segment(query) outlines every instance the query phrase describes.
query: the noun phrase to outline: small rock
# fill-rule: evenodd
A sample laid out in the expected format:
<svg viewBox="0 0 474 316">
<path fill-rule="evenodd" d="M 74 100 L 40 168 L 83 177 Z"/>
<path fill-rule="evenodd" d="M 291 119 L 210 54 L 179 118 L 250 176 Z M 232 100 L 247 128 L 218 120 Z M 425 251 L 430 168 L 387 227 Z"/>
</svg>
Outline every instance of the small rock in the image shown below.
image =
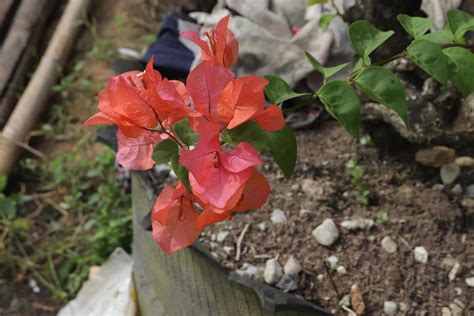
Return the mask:
<svg viewBox="0 0 474 316">
<path fill-rule="evenodd" d="M 314 213 L 306 209 L 301 209 L 299 212 L 299 216 L 303 218 L 306 218 L 308 216 L 313 214 Z"/>
<path fill-rule="evenodd" d="M 350 307 L 351 305 L 351 299 L 350 295 L 344 295 L 342 299 L 339 302 L 339 306 L 341 306 Z"/>
<path fill-rule="evenodd" d="M 250 278 L 254 277 L 257 273 L 258 271 L 257 267 L 251 264 L 247 263 L 243 263 L 242 268 L 235 271 L 240 275 L 245 276 Z"/>
<path fill-rule="evenodd" d="M 450 271 L 457 262 L 458 261 L 454 258 L 450 256 L 447 256 L 442 260 L 441 265 L 442 268 L 447 271 Z"/>
<path fill-rule="evenodd" d="M 298 260 L 295 257 L 291 256 L 287 261 L 285 264 L 283 269 L 284 273 L 284 274 L 291 275 L 297 275 L 302 271 L 302 267 Z"/>
<path fill-rule="evenodd" d="M 338 238 L 339 236 L 339 232 L 336 225 L 332 219 L 325 219 L 322 224 L 321 224 L 312 231 L 312 234 L 319 244 L 323 245 L 324 246 L 329 246 L 333 244 Z"/>
<path fill-rule="evenodd" d="M 224 246 L 223 248 L 224 252 L 228 255 L 231 255 L 233 253 L 234 249 L 234 247 L 230 246 Z"/>
<path fill-rule="evenodd" d="M 428 259 L 428 254 L 427 250 L 423 247 L 421 246 L 417 246 L 419 247 L 415 247 L 414 252 L 415 260 L 423 264 L 427 263 Z"/>
<path fill-rule="evenodd" d="M 362 218 L 358 219 L 348 220 L 341 222 L 341 226 L 349 230 L 354 230 L 365 229 L 369 230 L 373 227 L 374 223 L 375 222 L 371 219 L 365 219 Z"/>
<path fill-rule="evenodd" d="M 441 310 L 441 316 L 452 316 L 451 310 L 447 307 L 443 307 Z"/>
<path fill-rule="evenodd" d="M 292 276 L 288 275 L 285 274 L 278 282 L 276 285 L 276 287 L 282 289 L 286 291 L 293 291 L 297 289 L 298 289 L 298 284 L 294 278 Z"/>
<path fill-rule="evenodd" d="M 438 184 L 434 184 L 432 188 L 433 190 L 438 191 L 443 191 L 444 187 L 444 185 L 439 183 Z"/>
<path fill-rule="evenodd" d="M 465 279 L 466 284 L 470 287 L 474 287 L 474 277 L 470 277 Z"/>
<path fill-rule="evenodd" d="M 312 179 L 303 179 L 301 185 L 301 189 L 306 195 L 310 197 L 314 197 L 318 199 L 320 196 L 324 194 L 324 190 L 320 183 Z"/>
<path fill-rule="evenodd" d="M 323 282 L 325 278 L 324 274 L 318 274 L 317 277 L 316 277 L 318 281 Z"/>
<path fill-rule="evenodd" d="M 461 205 L 467 208 L 474 208 L 474 198 L 463 198 L 461 201 Z"/>
<path fill-rule="evenodd" d="M 388 316 L 392 316 L 396 315 L 396 314 L 398 310 L 398 305 L 396 302 L 390 301 L 385 301 L 384 304 L 384 314 Z"/>
<path fill-rule="evenodd" d="M 367 239 L 371 242 L 375 241 L 376 237 L 375 239 L 375 236 L 368 236 Z"/>
<path fill-rule="evenodd" d="M 216 239 L 218 242 L 222 242 L 225 241 L 225 240 L 229 234 L 229 231 L 220 231 L 217 235 Z"/>
<path fill-rule="evenodd" d="M 460 166 L 454 163 L 450 163 L 441 167 L 440 172 L 440 176 L 443 183 L 443 184 L 448 185 L 452 184 L 457 178 L 460 174 Z"/>
<path fill-rule="evenodd" d="M 41 293 L 40 292 L 40 288 L 37 283 L 35 279 L 31 278 L 28 281 L 30 287 L 35 294 Z"/>
<path fill-rule="evenodd" d="M 423 149 L 416 152 L 415 158 L 417 162 L 423 165 L 436 168 L 439 168 L 454 161 L 455 157 L 455 150 L 447 147 L 441 146 L 436 146 L 432 148 Z"/>
<path fill-rule="evenodd" d="M 458 287 L 454 288 L 454 290 L 455 294 L 459 296 L 462 295 L 463 291 L 460 287 Z"/>
<path fill-rule="evenodd" d="M 448 277 L 450 281 L 454 281 L 461 271 L 461 265 L 457 262 L 456 262 L 450 271 Z"/>
<path fill-rule="evenodd" d="M 402 302 L 399 305 L 399 310 L 402 312 L 407 312 L 408 310 L 409 309 L 407 304 Z"/>
<path fill-rule="evenodd" d="M 381 244 L 382 247 L 386 252 L 391 254 L 396 252 L 398 247 L 397 248 L 397 244 L 388 236 L 387 236 L 382 239 Z"/>
<path fill-rule="evenodd" d="M 291 186 L 291 190 L 294 191 L 298 191 L 300 189 L 300 185 L 298 184 L 294 184 Z"/>
<path fill-rule="evenodd" d="M 465 195 L 468 197 L 473 198 L 474 198 L 474 184 L 469 184 L 471 185 L 467 186 Z"/>
<path fill-rule="evenodd" d="M 336 269 L 339 264 L 339 258 L 333 255 L 325 259 L 330 269 L 332 270 Z"/>
<path fill-rule="evenodd" d="M 341 275 L 343 275 L 347 274 L 347 271 L 345 267 L 343 266 L 338 266 L 336 269 L 337 273 Z"/>
<path fill-rule="evenodd" d="M 455 303 L 451 303 L 449 306 L 449 307 L 451 311 L 452 316 L 463 316 L 464 307 L 461 306 Z"/>
<path fill-rule="evenodd" d="M 257 226 L 259 230 L 263 232 L 264 231 L 266 230 L 266 223 L 262 222 L 263 223 L 259 223 Z"/>
<path fill-rule="evenodd" d="M 273 223 L 274 224 L 282 224 L 286 222 L 287 220 L 287 218 L 283 211 L 280 209 L 274 209 L 271 215 L 271 220 Z"/>
<path fill-rule="evenodd" d="M 270 259 L 266 261 L 266 263 L 264 273 L 264 279 L 266 283 L 272 285 L 277 283 L 283 275 L 282 267 L 276 259 Z"/>
<path fill-rule="evenodd" d="M 216 234 L 211 234 L 211 241 L 216 241 L 217 237 Z"/>
<path fill-rule="evenodd" d="M 460 184 L 456 184 L 451 190 L 452 193 L 456 195 L 461 195 L 463 193 L 462 186 Z"/>
<path fill-rule="evenodd" d="M 455 163 L 461 167 L 470 168 L 474 168 L 474 158 L 467 156 L 463 156 L 455 159 Z"/>
</svg>

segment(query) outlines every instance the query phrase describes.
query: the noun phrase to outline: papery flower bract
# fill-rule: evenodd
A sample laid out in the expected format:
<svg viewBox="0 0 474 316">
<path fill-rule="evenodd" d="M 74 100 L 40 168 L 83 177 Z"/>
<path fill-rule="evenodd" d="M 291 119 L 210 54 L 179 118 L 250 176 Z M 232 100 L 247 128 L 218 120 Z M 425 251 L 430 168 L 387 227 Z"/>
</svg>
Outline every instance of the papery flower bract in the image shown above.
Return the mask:
<svg viewBox="0 0 474 316">
<path fill-rule="evenodd" d="M 219 21 L 214 30 L 206 33 L 209 42 L 207 42 L 201 39 L 198 33 L 194 32 L 181 32 L 182 37 L 192 41 L 200 47 L 203 61 L 229 68 L 237 61 L 239 50 L 238 43 L 233 34 L 228 28 L 228 23 L 231 15 L 229 15 Z"/>
<path fill-rule="evenodd" d="M 152 155 L 155 145 L 159 143 L 164 137 L 158 133 L 149 131 L 142 129 L 139 136 L 132 138 L 128 137 L 120 130 L 118 130 L 117 137 L 118 148 L 116 156 L 116 161 L 124 167 L 124 168 L 132 170 L 146 170 L 152 168 L 155 163 L 152 158 Z"/>
<path fill-rule="evenodd" d="M 195 149 L 191 150 L 181 150 L 180 163 L 184 165 L 190 172 L 190 180 L 193 191 L 208 203 L 217 208 L 224 209 L 228 202 L 250 177 L 252 173 L 251 167 L 261 163 L 260 157 L 257 152 L 250 143 L 241 143 L 233 149 L 227 152 L 223 151 L 219 143 L 219 125 L 210 122 L 199 125 L 198 130 L 200 138 Z"/>
<path fill-rule="evenodd" d="M 228 83 L 230 81 L 234 78 L 234 74 L 227 69 L 217 65 L 213 65 L 207 62 L 203 62 L 192 70 L 187 79 L 186 86 L 194 102 L 194 109 L 201 114 L 210 120 L 216 122 L 218 121 L 217 108 L 217 101 L 221 93 Z"/>
<path fill-rule="evenodd" d="M 152 209 L 152 233 L 153 237 L 163 251 L 169 254 L 185 247 L 189 246 L 198 239 L 201 230 L 196 223 L 198 217 L 198 213 L 193 203 L 193 198 L 186 190 L 181 181 L 175 189 L 171 186 L 166 186 L 159 195 Z"/>
</svg>

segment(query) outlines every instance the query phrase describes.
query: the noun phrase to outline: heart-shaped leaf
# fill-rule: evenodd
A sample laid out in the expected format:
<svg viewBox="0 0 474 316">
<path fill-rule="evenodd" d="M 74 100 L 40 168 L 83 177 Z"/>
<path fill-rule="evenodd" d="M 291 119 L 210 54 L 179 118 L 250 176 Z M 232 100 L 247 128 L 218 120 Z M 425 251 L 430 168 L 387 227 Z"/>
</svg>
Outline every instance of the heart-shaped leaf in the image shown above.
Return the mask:
<svg viewBox="0 0 474 316">
<path fill-rule="evenodd" d="M 370 64 L 370 60 L 369 55 L 395 33 L 392 31 L 388 31 L 384 32 L 378 29 L 371 24 L 365 20 L 360 20 L 351 24 L 348 29 L 349 37 L 353 47 L 356 52 L 363 60 L 366 65 Z"/>
<path fill-rule="evenodd" d="M 448 57 L 448 74 L 449 78 L 456 88 L 466 97 L 472 92 L 474 91 L 474 54 L 467 49 L 460 47 L 451 47 L 449 48 L 443 49 L 443 53 Z"/>
<path fill-rule="evenodd" d="M 331 67 L 323 67 L 316 59 L 316 58 L 306 51 L 305 54 L 307 58 L 313 67 L 321 73 L 325 79 L 326 79 L 332 76 L 347 66 L 350 63 L 345 63 L 337 66 Z"/>
<path fill-rule="evenodd" d="M 405 30 L 412 38 L 416 39 L 423 35 L 431 28 L 432 24 L 432 20 L 428 18 L 418 17 L 412 17 L 405 14 L 401 14 L 396 17 L 400 23 Z"/>
<path fill-rule="evenodd" d="M 297 97 L 311 95 L 311 93 L 298 93 L 294 92 L 288 84 L 281 77 L 271 75 L 267 75 L 263 77 L 265 77 L 269 82 L 265 89 L 265 93 L 270 103 L 279 104 L 283 102 Z"/>
<path fill-rule="evenodd" d="M 414 62 L 423 70 L 439 82 L 444 86 L 447 84 L 448 78 L 447 57 L 443 54 L 442 50 L 439 46 L 432 42 L 424 39 L 419 39 L 414 41 L 407 47 L 406 51 L 410 59 Z"/>
</svg>

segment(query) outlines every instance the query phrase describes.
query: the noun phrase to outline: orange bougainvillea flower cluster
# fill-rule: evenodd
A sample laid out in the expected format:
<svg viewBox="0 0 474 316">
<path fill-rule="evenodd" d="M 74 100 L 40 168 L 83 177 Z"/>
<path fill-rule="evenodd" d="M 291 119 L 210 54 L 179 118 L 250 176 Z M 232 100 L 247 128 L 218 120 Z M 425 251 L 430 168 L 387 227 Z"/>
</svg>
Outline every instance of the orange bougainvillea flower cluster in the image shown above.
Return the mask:
<svg viewBox="0 0 474 316">
<path fill-rule="evenodd" d="M 262 162 L 259 152 L 266 150 L 280 158 L 284 156 L 279 138 L 288 134 L 281 108 L 274 104 L 266 106 L 264 90 L 268 83 L 266 79 L 251 75 L 237 78 L 230 68 L 238 59 L 238 44 L 232 32 L 228 30 L 229 16 L 219 22 L 214 31 L 207 33 L 207 40 L 202 40 L 197 33 L 183 33 L 184 37 L 196 43 L 202 49 L 202 62 L 190 72 L 185 85 L 180 82 L 163 78 L 153 67 L 153 58 L 149 61 L 144 72 L 131 71 L 111 78 L 107 86 L 99 95 L 99 112 L 86 121 L 84 125 L 115 124 L 118 128 L 118 149 L 116 160 L 127 169 L 143 170 L 152 168 L 155 163 L 170 163 L 179 180 L 176 186 L 166 186 L 158 196 L 152 210 L 152 223 L 153 237 L 164 252 L 170 253 L 190 245 L 197 240 L 203 227 L 232 217 L 234 213 L 260 208 L 266 202 L 270 189 L 269 184 L 257 168 Z"/>
</svg>

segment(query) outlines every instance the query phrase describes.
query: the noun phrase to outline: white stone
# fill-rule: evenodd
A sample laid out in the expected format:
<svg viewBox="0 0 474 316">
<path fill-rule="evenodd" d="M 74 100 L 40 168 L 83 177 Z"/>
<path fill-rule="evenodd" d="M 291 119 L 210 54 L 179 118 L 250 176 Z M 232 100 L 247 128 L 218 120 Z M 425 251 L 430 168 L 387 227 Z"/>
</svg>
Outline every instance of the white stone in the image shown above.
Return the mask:
<svg viewBox="0 0 474 316">
<path fill-rule="evenodd" d="M 455 163 L 451 163 L 441 167 L 440 172 L 440 176 L 443 183 L 443 184 L 448 185 L 453 183 L 460 174 L 461 170 L 459 166 Z"/>
<path fill-rule="evenodd" d="M 453 193 L 457 195 L 461 195 L 463 191 L 462 186 L 459 184 L 457 184 L 451 189 L 452 193 Z"/>
<path fill-rule="evenodd" d="M 396 315 L 396 314 L 398 310 L 398 306 L 396 302 L 390 301 L 385 301 L 384 304 L 384 314 L 388 316 L 392 316 Z"/>
<path fill-rule="evenodd" d="M 441 310 L 441 316 L 452 316 L 451 310 L 447 307 L 443 307 Z"/>
<path fill-rule="evenodd" d="M 317 278 L 318 281 L 323 282 L 325 278 L 326 277 L 322 274 L 318 274 L 316 278 Z"/>
<path fill-rule="evenodd" d="M 350 307 L 351 305 L 351 299 L 350 295 L 344 295 L 342 299 L 339 301 L 339 305 L 341 306 Z"/>
<path fill-rule="evenodd" d="M 287 261 L 285 264 L 283 269 L 284 273 L 284 274 L 291 275 L 295 275 L 299 274 L 302 270 L 302 267 L 300 263 L 295 257 L 291 256 Z"/>
<path fill-rule="evenodd" d="M 216 239 L 218 242 L 222 242 L 225 241 L 225 240 L 229 234 L 229 231 L 220 231 L 217 235 Z"/>
<path fill-rule="evenodd" d="M 333 244 L 338 238 L 339 237 L 339 233 L 338 229 L 336 225 L 332 219 L 325 219 L 322 224 L 321 224 L 312 231 L 312 234 L 319 244 L 323 245 L 324 246 L 329 246 Z"/>
<path fill-rule="evenodd" d="M 386 252 L 391 254 L 396 252 L 398 247 L 396 243 L 388 236 L 387 236 L 382 239 L 381 244 L 382 247 Z"/>
<path fill-rule="evenodd" d="M 457 262 L 457 260 L 449 255 L 443 259 L 441 263 L 441 266 L 444 270 L 449 271 L 450 271 Z"/>
<path fill-rule="evenodd" d="M 366 229 L 368 230 L 372 228 L 375 222 L 371 219 L 366 219 L 360 218 L 358 219 L 348 220 L 341 222 L 341 226 L 346 229 L 351 230 Z"/>
<path fill-rule="evenodd" d="M 407 312 L 408 310 L 408 305 L 405 303 L 401 302 L 399 305 L 399 310 L 402 312 Z"/>
<path fill-rule="evenodd" d="M 266 261 L 266 263 L 264 273 L 264 279 L 266 283 L 271 285 L 275 284 L 280 280 L 283 275 L 282 267 L 276 259 L 270 259 Z"/>
<path fill-rule="evenodd" d="M 448 277 L 450 281 L 454 281 L 461 271 L 461 265 L 457 262 L 456 262 L 450 271 Z"/>
<path fill-rule="evenodd" d="M 427 251 L 424 247 L 420 246 L 416 247 L 415 246 L 414 252 L 415 260 L 423 264 L 427 263 L 428 259 L 429 256 Z"/>
<path fill-rule="evenodd" d="M 298 285 L 297 281 L 291 276 L 286 274 L 277 282 L 276 287 L 282 289 L 286 291 L 293 291 L 297 289 L 298 289 Z"/>
<path fill-rule="evenodd" d="M 282 224 L 286 222 L 287 220 L 287 218 L 284 212 L 280 209 L 274 209 L 271 215 L 271 221 L 275 224 Z"/>
<path fill-rule="evenodd" d="M 314 213 L 306 209 L 301 209 L 299 212 L 299 216 L 301 217 L 305 217 L 312 214 Z"/>
<path fill-rule="evenodd" d="M 345 267 L 343 266 L 338 266 L 336 269 L 337 273 L 341 275 L 343 275 L 347 274 L 347 271 Z"/>
<path fill-rule="evenodd" d="M 301 190 L 309 197 L 317 197 L 323 194 L 324 190 L 323 189 L 320 185 L 320 183 L 312 179 L 303 179 L 301 185 Z"/>
<path fill-rule="evenodd" d="M 266 223 L 262 222 L 263 223 L 260 223 L 256 226 L 258 227 L 261 232 L 262 230 L 262 232 L 266 230 Z"/>
<path fill-rule="evenodd" d="M 470 287 L 474 287 L 474 277 L 470 277 L 465 279 L 466 284 Z"/>
<path fill-rule="evenodd" d="M 224 246 L 223 248 L 224 252 L 228 255 L 231 255 L 234 250 L 234 247 L 230 246 Z"/>
</svg>

